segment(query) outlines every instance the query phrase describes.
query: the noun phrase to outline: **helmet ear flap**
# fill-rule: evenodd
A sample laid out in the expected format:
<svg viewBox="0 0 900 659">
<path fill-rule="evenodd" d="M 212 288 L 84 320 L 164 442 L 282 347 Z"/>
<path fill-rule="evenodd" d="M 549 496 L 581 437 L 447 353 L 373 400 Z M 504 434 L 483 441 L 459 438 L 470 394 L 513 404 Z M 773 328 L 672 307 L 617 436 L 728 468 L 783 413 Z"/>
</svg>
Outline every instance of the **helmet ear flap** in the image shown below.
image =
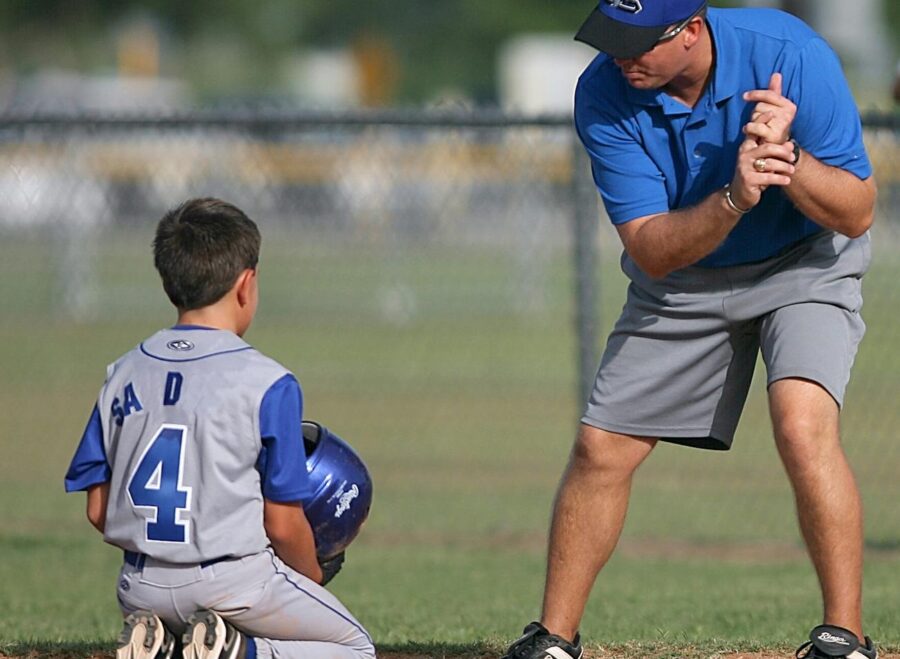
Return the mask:
<svg viewBox="0 0 900 659">
<path fill-rule="evenodd" d="M 306 465 L 312 494 L 303 501 L 303 508 L 313 530 L 319 560 L 326 560 L 339 554 L 354 540 L 368 516 L 372 498 L 372 482 L 365 463 L 348 443 L 315 421 L 302 420 L 302 429 L 307 458 Z"/>
</svg>

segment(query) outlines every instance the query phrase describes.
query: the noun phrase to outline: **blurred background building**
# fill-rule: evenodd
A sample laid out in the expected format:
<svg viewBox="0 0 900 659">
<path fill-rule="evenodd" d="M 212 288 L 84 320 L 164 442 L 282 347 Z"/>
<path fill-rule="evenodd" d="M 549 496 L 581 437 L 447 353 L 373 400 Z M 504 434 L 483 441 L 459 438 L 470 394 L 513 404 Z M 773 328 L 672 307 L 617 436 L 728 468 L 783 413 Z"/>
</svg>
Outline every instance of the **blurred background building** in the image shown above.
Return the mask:
<svg viewBox="0 0 900 659">
<path fill-rule="evenodd" d="M 526 112 L 568 112 L 574 78 L 595 52 L 570 38 L 592 7 L 593 1 L 492 0 L 488 2 L 397 0 L 371 0 L 363 4 L 341 0 L 272 0 L 260 4 L 233 0 L 147 3 L 136 0 L 31 0 L 0 3 L 0 110 L 54 110 L 163 111 L 189 107 L 273 106 L 319 108 L 456 105 L 499 106 Z M 900 2 L 889 0 L 714 0 L 716 6 L 779 6 L 804 18 L 829 39 L 841 56 L 862 107 L 890 107 L 900 31 Z"/>
</svg>

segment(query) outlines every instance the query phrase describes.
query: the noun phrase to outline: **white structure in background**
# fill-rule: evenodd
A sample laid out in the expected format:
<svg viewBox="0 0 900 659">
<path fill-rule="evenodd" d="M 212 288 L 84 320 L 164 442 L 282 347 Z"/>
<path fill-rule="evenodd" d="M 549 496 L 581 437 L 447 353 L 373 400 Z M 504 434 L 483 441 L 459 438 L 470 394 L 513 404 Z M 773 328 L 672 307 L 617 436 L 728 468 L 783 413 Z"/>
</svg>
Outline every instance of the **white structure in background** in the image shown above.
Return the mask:
<svg viewBox="0 0 900 659">
<path fill-rule="evenodd" d="M 571 113 L 575 84 L 580 74 L 598 52 L 592 48 L 574 40 L 571 34 L 520 35 L 508 41 L 501 49 L 498 60 L 498 84 L 500 100 L 505 109 L 528 114 L 543 113 Z"/>
<path fill-rule="evenodd" d="M 497 65 L 497 77 L 499 100 L 504 110 L 527 115 L 543 114 L 571 115 L 573 111 L 573 98 L 578 77 L 598 53 L 595 49 L 574 40 L 572 34 L 528 34 L 511 38 L 500 50 Z M 547 303 L 548 280 L 547 265 L 551 250 L 548 245 L 559 244 L 558 217 L 559 209 L 548 206 L 546 201 L 553 198 L 553 192 L 542 188 L 547 184 L 545 177 L 537 176 L 532 183 L 517 193 L 519 203 L 515 206 L 516 220 L 521 229 L 518 233 L 514 252 L 519 272 L 510 294 L 521 312 L 540 311 Z M 517 131 L 509 138 L 523 141 L 522 148 L 529 149 L 529 134 L 525 131 Z"/>
<path fill-rule="evenodd" d="M 112 218 L 103 183 L 92 178 L 74 177 L 71 173 L 78 165 L 64 154 L 55 162 L 29 162 L 25 159 L 6 162 L 0 157 L 0 237 L 5 231 L 16 232 L 39 230 L 46 232 L 48 247 L 51 251 L 56 281 L 56 307 L 62 315 L 81 320 L 89 318 L 95 309 L 97 294 L 94 282 L 96 254 L 95 250 L 97 234 Z"/>
<path fill-rule="evenodd" d="M 291 95 L 306 104 L 316 107 L 338 108 L 357 107 L 360 102 L 360 76 L 356 60 L 350 50 L 311 50 L 299 53 L 287 58 L 283 73 L 287 89 Z"/>
<path fill-rule="evenodd" d="M 190 94 L 188 85 L 183 81 L 163 78 L 86 75 L 62 70 L 45 70 L 30 77 L 19 79 L 11 98 L 11 106 L 21 111 L 73 112 L 78 111 L 98 112 L 104 114 L 147 112 L 171 112 L 185 107 L 189 104 Z"/>
</svg>

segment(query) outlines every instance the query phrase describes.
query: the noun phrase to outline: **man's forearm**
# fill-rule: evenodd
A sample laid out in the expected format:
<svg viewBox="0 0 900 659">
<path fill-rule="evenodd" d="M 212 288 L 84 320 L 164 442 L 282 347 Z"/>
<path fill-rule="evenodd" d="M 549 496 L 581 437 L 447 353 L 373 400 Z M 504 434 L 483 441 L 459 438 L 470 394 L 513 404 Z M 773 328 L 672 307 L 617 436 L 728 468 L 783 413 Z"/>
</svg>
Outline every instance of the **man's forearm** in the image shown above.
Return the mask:
<svg viewBox="0 0 900 659">
<path fill-rule="evenodd" d="M 725 198 L 725 190 L 717 190 L 697 205 L 663 214 L 638 219 L 618 228 L 628 254 L 646 274 L 655 278 L 661 278 L 674 271 L 693 264 L 713 252 L 740 220 L 742 214 L 729 206 Z"/>
<path fill-rule="evenodd" d="M 843 169 L 827 165 L 802 150 L 790 185 L 783 188 L 793 203 L 802 213 L 821 226 L 852 237 L 859 236 L 871 226 L 873 220 L 876 189 L 873 177 L 863 180 Z"/>
</svg>

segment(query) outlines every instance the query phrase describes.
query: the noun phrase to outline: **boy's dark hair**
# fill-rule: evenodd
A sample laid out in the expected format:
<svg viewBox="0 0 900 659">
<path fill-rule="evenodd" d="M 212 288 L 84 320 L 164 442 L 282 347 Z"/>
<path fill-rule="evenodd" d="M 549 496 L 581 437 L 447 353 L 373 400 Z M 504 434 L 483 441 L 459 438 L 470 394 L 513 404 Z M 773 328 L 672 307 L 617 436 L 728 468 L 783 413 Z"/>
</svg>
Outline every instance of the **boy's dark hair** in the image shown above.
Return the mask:
<svg viewBox="0 0 900 659">
<path fill-rule="evenodd" d="M 261 238 L 257 225 L 235 206 L 215 198 L 198 198 L 189 200 L 165 214 L 158 224 L 153 244 L 154 264 L 161 277 L 164 289 L 171 302 L 180 310 L 192 310 L 214 304 L 231 289 L 241 272 L 257 267 Z"/>
</svg>

